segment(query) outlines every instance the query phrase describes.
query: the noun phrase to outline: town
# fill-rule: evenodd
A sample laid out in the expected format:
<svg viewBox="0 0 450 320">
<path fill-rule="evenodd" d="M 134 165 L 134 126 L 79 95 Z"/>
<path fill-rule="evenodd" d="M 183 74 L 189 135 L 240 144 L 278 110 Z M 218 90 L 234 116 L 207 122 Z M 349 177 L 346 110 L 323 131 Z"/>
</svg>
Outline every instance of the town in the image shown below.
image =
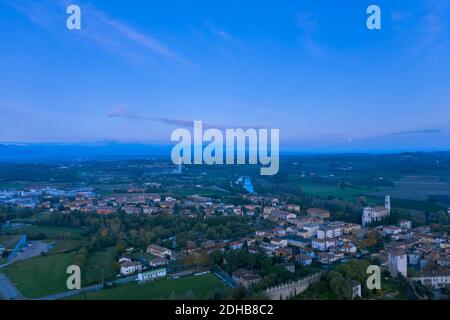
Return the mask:
<svg viewBox="0 0 450 320">
<path fill-rule="evenodd" d="M 424 215 L 420 210 L 402 209 L 388 193 L 371 201 L 360 195 L 353 201 L 331 197 L 318 197 L 302 192 L 254 192 L 264 189 L 258 180 L 266 177 L 244 175 L 237 178 L 234 171 L 220 175 L 221 184 L 207 176 L 218 174 L 207 166 L 201 168 L 178 165 L 171 171 L 159 160 L 150 165 L 146 162 L 84 163 L 82 171 L 88 175 L 94 186 L 70 184 L 39 183 L 42 187 L 7 189 L 0 192 L 0 203 L 2 224 L 0 238 L 1 272 L 17 283 L 16 294 L 6 298 L 69 298 L 126 297 L 119 294 L 146 282 L 149 288 L 161 281 L 168 281 L 174 289 L 169 292 L 153 292 L 153 298 L 240 299 L 246 298 L 275 299 L 442 299 L 448 296 L 448 284 L 450 280 L 450 251 L 448 209 L 435 203 L 429 207 L 438 209 Z M 23 271 L 41 262 L 45 267 L 41 277 L 49 277 L 49 287 L 36 292 L 28 288 L 34 280 L 24 278 Z M 64 289 L 66 264 L 76 264 L 82 269 L 83 290 L 74 292 Z M 367 268 L 371 265 L 380 266 L 382 271 L 381 289 L 373 290 L 366 288 Z M 136 168 L 141 168 L 145 175 L 129 180 Z M 317 174 L 304 172 L 296 175 L 305 181 Z M 191 287 L 191 281 L 204 282 L 195 292 Z M 105 172 L 112 170 L 113 165 L 117 171 L 105 180 Z M 141 298 L 151 298 L 143 285 Z M 80 165 L 58 170 L 80 170 Z M 354 171 L 345 165 L 339 172 Z M 290 164 L 296 167 L 300 158 Z M 200 169 L 203 182 L 198 180 Z M 249 174 L 244 166 L 242 174 Z"/>
</svg>

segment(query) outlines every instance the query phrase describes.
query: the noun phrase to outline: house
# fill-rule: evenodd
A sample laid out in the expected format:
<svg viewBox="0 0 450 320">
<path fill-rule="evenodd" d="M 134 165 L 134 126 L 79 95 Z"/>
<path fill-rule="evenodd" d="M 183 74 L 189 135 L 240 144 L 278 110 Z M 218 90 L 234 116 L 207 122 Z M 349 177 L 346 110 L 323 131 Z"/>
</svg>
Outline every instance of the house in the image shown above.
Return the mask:
<svg viewBox="0 0 450 320">
<path fill-rule="evenodd" d="M 295 261 L 299 264 L 303 266 L 307 266 L 312 264 L 312 258 L 306 254 L 300 253 L 295 256 Z"/>
<path fill-rule="evenodd" d="M 308 216 L 312 218 L 317 218 L 322 220 L 330 217 L 330 212 L 326 210 L 317 208 L 308 208 L 307 211 Z"/>
<path fill-rule="evenodd" d="M 120 265 L 121 264 L 122 264 L 126 262 L 131 262 L 133 261 L 129 258 L 125 257 L 120 257 L 118 261 Z"/>
<path fill-rule="evenodd" d="M 402 231 L 401 227 L 393 226 L 384 226 L 383 229 L 383 233 L 386 235 L 396 235 L 401 233 Z"/>
<path fill-rule="evenodd" d="M 120 273 L 123 275 L 129 275 L 142 270 L 142 265 L 141 263 L 136 261 L 134 262 L 127 262 L 129 261 L 122 263 L 120 266 Z"/>
<path fill-rule="evenodd" d="M 275 237 L 271 239 L 271 244 L 282 247 L 286 247 L 288 244 L 288 240 L 279 238 L 275 238 Z"/>
<path fill-rule="evenodd" d="M 317 224 L 309 224 L 304 226 L 303 225 L 303 230 L 307 231 L 309 235 L 309 237 L 307 238 L 313 237 L 317 235 L 317 232 L 319 228 L 319 225 Z"/>
<path fill-rule="evenodd" d="M 337 261 L 338 259 L 338 258 L 334 253 L 328 252 L 319 252 L 318 254 L 317 252 L 318 260 L 323 264 L 331 264 Z"/>
<path fill-rule="evenodd" d="M 139 207 L 129 206 L 125 206 L 121 208 L 123 209 L 123 211 L 127 214 L 131 215 L 132 214 L 140 214 L 141 212 L 141 208 Z"/>
<path fill-rule="evenodd" d="M 249 271 L 245 269 L 239 269 L 232 273 L 232 278 L 238 283 L 244 287 L 247 288 L 261 281 L 261 277 L 259 275 Z"/>
<path fill-rule="evenodd" d="M 235 242 L 230 242 L 229 245 L 231 250 L 237 250 L 242 249 L 242 248 L 244 244 L 244 242 L 240 241 L 233 241 Z"/>
<path fill-rule="evenodd" d="M 296 214 L 290 212 L 286 212 L 278 210 L 274 210 L 273 212 L 272 210 L 272 215 L 278 218 L 278 219 L 285 220 L 285 221 L 292 220 L 296 218 Z"/>
<path fill-rule="evenodd" d="M 311 243 L 312 247 L 313 248 L 321 251 L 325 251 L 329 248 L 336 245 L 336 240 L 332 239 L 313 239 Z"/>
<path fill-rule="evenodd" d="M 160 268 L 158 269 L 152 270 L 141 273 L 138 274 L 138 276 L 137 281 L 142 282 L 149 281 L 165 277 L 166 275 L 166 268 Z"/>
<path fill-rule="evenodd" d="M 291 264 L 285 264 L 284 266 L 289 272 L 294 273 L 295 271 L 295 265 Z"/>
<path fill-rule="evenodd" d="M 443 270 L 425 271 L 424 271 L 419 275 L 416 277 L 411 277 L 411 280 L 420 282 L 424 285 L 434 288 L 434 289 L 443 288 L 449 285 L 450 283 L 450 270 L 446 269 Z"/>
<path fill-rule="evenodd" d="M 273 256 L 275 252 L 279 247 L 279 246 L 271 244 L 271 243 L 262 242 L 260 245 L 260 247 L 267 255 L 272 256 Z"/>
<path fill-rule="evenodd" d="M 412 224 L 411 220 L 400 220 L 399 225 L 401 228 L 410 229 L 412 228 Z"/>
<path fill-rule="evenodd" d="M 149 265 L 152 267 L 158 267 L 163 266 L 168 264 L 168 260 L 167 260 L 163 258 L 157 257 L 158 258 L 150 259 L 149 261 Z"/>
<path fill-rule="evenodd" d="M 162 258 L 166 258 L 167 255 L 170 258 L 172 258 L 172 251 L 169 249 L 156 245 L 152 245 L 154 244 L 147 246 L 147 253 L 149 253 L 158 257 Z"/>
<path fill-rule="evenodd" d="M 349 254 L 353 254 L 357 252 L 357 247 L 351 243 L 344 243 L 340 248 L 341 251 Z"/>
<path fill-rule="evenodd" d="M 342 235 L 342 228 L 339 226 L 322 226 L 317 229 L 317 238 L 321 239 L 332 238 L 338 237 Z"/>
<path fill-rule="evenodd" d="M 436 263 L 440 266 L 445 267 L 450 267 L 450 258 L 447 256 L 442 256 L 436 259 Z"/>
<path fill-rule="evenodd" d="M 293 255 L 293 250 L 290 248 L 281 247 L 275 250 L 275 256 L 279 257 L 283 257 L 287 259 L 291 258 Z"/>
<path fill-rule="evenodd" d="M 300 206 L 296 204 L 288 204 L 287 206 L 287 210 L 293 212 L 300 212 Z"/>
<path fill-rule="evenodd" d="M 361 291 L 361 283 L 357 282 L 359 281 L 352 280 L 350 281 L 349 282 L 349 293 L 348 298 L 352 300 L 358 297 L 360 297 L 362 296 Z"/>
</svg>

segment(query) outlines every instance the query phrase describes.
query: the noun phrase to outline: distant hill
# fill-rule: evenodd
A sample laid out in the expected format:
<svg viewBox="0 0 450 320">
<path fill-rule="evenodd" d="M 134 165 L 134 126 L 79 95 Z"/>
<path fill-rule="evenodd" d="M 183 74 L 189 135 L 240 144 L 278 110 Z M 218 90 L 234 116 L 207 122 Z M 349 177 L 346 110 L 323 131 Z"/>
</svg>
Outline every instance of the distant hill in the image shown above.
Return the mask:
<svg viewBox="0 0 450 320">
<path fill-rule="evenodd" d="M 60 144 L 56 143 L 42 144 L 0 144 L 0 162 L 18 161 L 22 161 L 26 162 L 31 161 L 66 160 L 85 159 L 106 159 L 129 158 L 152 157 L 170 157 L 171 146 L 167 145 L 128 144 L 114 143 L 106 143 L 78 144 Z"/>
</svg>

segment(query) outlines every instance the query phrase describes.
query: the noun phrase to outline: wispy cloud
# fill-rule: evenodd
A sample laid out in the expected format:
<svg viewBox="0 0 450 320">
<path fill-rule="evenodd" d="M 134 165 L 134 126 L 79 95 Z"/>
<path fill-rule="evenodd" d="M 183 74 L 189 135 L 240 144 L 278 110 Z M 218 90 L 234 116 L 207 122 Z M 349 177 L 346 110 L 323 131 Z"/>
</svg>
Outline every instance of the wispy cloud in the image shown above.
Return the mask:
<svg viewBox="0 0 450 320">
<path fill-rule="evenodd" d="M 331 57 L 328 50 L 314 38 L 319 26 L 317 20 L 313 15 L 305 12 L 302 13 L 298 14 L 297 20 L 297 24 L 303 34 L 303 42 L 305 47 L 309 53 L 312 57 L 318 60 L 325 61 L 329 61 Z"/>
<path fill-rule="evenodd" d="M 80 5 L 82 12 L 82 29 L 72 33 L 104 49 L 134 60 L 142 60 L 150 53 L 172 62 L 179 63 L 190 64 L 187 60 L 164 44 L 160 40 L 145 34 L 137 29 L 126 23 L 115 19 L 111 17 L 104 12 L 90 4 L 85 3 Z M 41 28 L 57 35 L 67 35 L 65 26 L 66 12 L 66 7 L 72 3 L 66 0 L 50 0 L 46 1 L 36 0 L 12 0 L 7 2 L 26 16 L 32 22 Z"/>
<path fill-rule="evenodd" d="M 437 60 L 446 48 L 448 52 L 448 44 L 450 40 L 450 36 L 448 32 L 450 25 L 450 18 L 449 14 L 450 8 L 450 0 L 425 0 L 426 12 L 418 22 L 420 29 L 419 38 L 413 50 L 413 52 L 417 54 L 430 53 L 433 60 Z"/>
<path fill-rule="evenodd" d="M 420 130 L 415 130 L 403 131 L 389 134 L 391 135 L 389 136 L 398 136 L 417 135 L 423 135 L 436 134 L 440 134 L 444 132 L 442 129 L 418 129 Z"/>
<path fill-rule="evenodd" d="M 169 125 L 180 127 L 193 128 L 194 124 L 194 120 L 179 119 L 167 118 L 151 117 L 143 115 L 138 114 L 132 111 L 127 104 L 121 104 L 108 113 L 107 116 L 110 118 L 123 118 L 125 119 L 136 120 L 153 121 L 163 123 Z M 213 128 L 221 130 L 224 130 L 228 128 L 234 128 L 229 126 L 219 125 L 215 124 L 215 125 L 203 122 L 203 128 Z M 261 125 L 253 126 L 246 125 L 244 126 L 234 126 L 237 128 L 247 129 L 250 128 L 268 128 L 265 126 L 259 126 Z"/>
<path fill-rule="evenodd" d="M 225 40 L 234 44 L 240 44 L 240 43 L 237 39 L 227 32 L 210 21 L 207 21 L 205 24 L 206 27 L 210 33 L 219 37 Z"/>
</svg>

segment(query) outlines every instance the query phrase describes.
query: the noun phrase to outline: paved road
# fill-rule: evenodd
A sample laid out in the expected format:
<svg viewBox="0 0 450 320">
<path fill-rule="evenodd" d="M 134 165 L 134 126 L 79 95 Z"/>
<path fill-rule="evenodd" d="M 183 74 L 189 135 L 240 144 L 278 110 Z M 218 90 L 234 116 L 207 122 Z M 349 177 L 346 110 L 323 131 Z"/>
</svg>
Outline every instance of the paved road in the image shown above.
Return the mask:
<svg viewBox="0 0 450 320">
<path fill-rule="evenodd" d="M 25 299 L 23 296 L 5 274 L 1 273 L 0 274 L 0 297 L 6 300 L 20 300 Z"/>
<path fill-rule="evenodd" d="M 72 290 L 39 298 L 35 300 L 53 300 L 62 299 L 74 296 L 79 295 L 85 292 L 89 292 L 98 291 L 103 289 L 101 284 L 97 284 L 99 285 L 94 285 L 82 288 L 79 290 Z M 120 285 L 128 283 L 135 281 L 137 277 L 136 275 L 132 275 L 132 276 L 121 278 L 111 282 L 117 285 Z"/>
<path fill-rule="evenodd" d="M 48 252 L 54 245 L 54 244 L 41 241 L 30 241 L 26 247 L 14 257 L 11 261 L 11 263 L 21 260 L 29 259 L 34 257 L 39 256 L 44 252 Z"/>
<path fill-rule="evenodd" d="M 0 299 L 11 300 L 26 300 L 26 299 L 4 273 L 0 273 Z M 82 288 L 79 290 L 72 290 L 39 298 L 33 300 L 53 300 L 62 299 L 81 294 L 85 292 L 99 291 L 103 289 L 101 284 L 96 284 L 98 285 L 94 285 Z M 135 281 L 137 277 L 136 274 L 128 277 L 118 279 L 110 282 L 115 284 L 120 285 L 128 283 Z"/>
</svg>

